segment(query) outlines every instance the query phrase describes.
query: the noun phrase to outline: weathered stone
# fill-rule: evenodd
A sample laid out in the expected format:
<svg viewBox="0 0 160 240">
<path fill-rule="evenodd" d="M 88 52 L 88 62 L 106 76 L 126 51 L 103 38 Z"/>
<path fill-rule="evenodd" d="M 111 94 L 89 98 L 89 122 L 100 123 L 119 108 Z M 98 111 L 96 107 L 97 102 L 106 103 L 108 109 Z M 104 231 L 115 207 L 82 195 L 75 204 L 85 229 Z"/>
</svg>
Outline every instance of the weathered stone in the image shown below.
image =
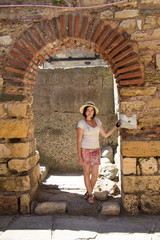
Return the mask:
<svg viewBox="0 0 160 240">
<path fill-rule="evenodd" d="M 148 95 L 146 96 L 154 95 L 155 91 L 156 93 L 157 88 L 155 87 L 149 87 L 145 86 L 147 87 L 131 87 L 129 88 L 125 87 L 120 89 L 120 95 L 123 96 L 127 96 L 125 97 L 132 96 L 143 96 Z"/>
<path fill-rule="evenodd" d="M 6 175 L 8 172 L 7 164 L 5 163 L 1 163 L 0 166 L 0 175 Z"/>
<path fill-rule="evenodd" d="M 115 164 L 109 163 L 104 166 L 100 166 L 99 173 L 99 175 L 103 176 L 108 179 L 112 179 L 111 180 L 115 178 L 118 172 L 118 169 Z"/>
<path fill-rule="evenodd" d="M 134 19 L 126 19 L 128 20 L 123 20 L 120 25 L 120 28 L 129 29 L 134 29 L 136 25 L 136 20 Z"/>
<path fill-rule="evenodd" d="M 14 170 L 18 172 L 28 171 L 29 170 L 34 167 L 37 163 L 39 159 L 39 154 L 37 151 L 35 155 L 30 157 L 26 159 L 13 159 L 8 162 L 8 166 L 10 170 Z"/>
<path fill-rule="evenodd" d="M 29 142 L 25 143 L 21 143 L 5 144 L 0 144 L 0 158 L 27 158 L 29 154 Z"/>
<path fill-rule="evenodd" d="M 159 4 L 159 0 L 141 0 L 141 3 L 144 4 Z"/>
<path fill-rule="evenodd" d="M 138 196 L 131 194 L 124 194 L 123 190 L 122 192 L 122 199 L 123 205 L 125 209 L 129 214 L 133 215 L 137 215 L 139 212 L 139 207 L 138 209 L 139 203 L 139 201 Z"/>
<path fill-rule="evenodd" d="M 120 204 L 117 202 L 105 202 L 102 204 L 102 208 L 101 215 L 119 215 L 120 213 Z"/>
<path fill-rule="evenodd" d="M 147 50 L 143 50 L 146 52 L 142 53 L 141 57 L 140 55 L 140 61 L 145 65 L 143 66 L 147 65 L 152 62 L 152 57 L 151 53 L 146 51 Z"/>
<path fill-rule="evenodd" d="M 152 28 L 156 26 L 156 16 L 146 16 L 145 20 L 144 23 L 145 21 L 143 28 L 144 29 L 148 29 Z"/>
<path fill-rule="evenodd" d="M 107 200 L 108 194 L 110 192 L 106 191 L 94 191 L 94 197 L 99 200 L 103 200 L 101 201 Z"/>
<path fill-rule="evenodd" d="M 28 194 L 22 194 L 20 197 L 20 212 L 24 214 L 30 213 L 30 195 Z"/>
<path fill-rule="evenodd" d="M 160 174 L 160 158 L 158 158 L 158 171 Z"/>
<path fill-rule="evenodd" d="M 139 118 L 138 121 L 138 125 L 142 127 L 143 125 L 143 127 L 146 126 L 150 126 L 150 127 L 152 126 L 159 125 L 160 120 L 160 116 L 158 112 L 156 113 L 155 111 L 154 113 L 150 114 L 152 113 L 148 113 L 148 115 L 144 115 L 144 116 Z"/>
<path fill-rule="evenodd" d="M 9 115 L 11 117 L 26 117 L 27 109 L 27 103 L 9 102 L 11 103 L 7 103 L 8 116 Z"/>
<path fill-rule="evenodd" d="M 101 149 L 101 157 L 104 158 L 108 158 L 110 161 L 111 162 L 113 163 L 113 159 L 114 161 L 113 156 L 113 150 L 111 146 L 105 146 L 105 147 Z"/>
<path fill-rule="evenodd" d="M 122 155 L 128 157 L 143 157 L 160 156 L 160 141 L 134 141 L 122 140 Z"/>
<path fill-rule="evenodd" d="M 29 124 L 29 120 L 25 119 L 8 119 L 2 120 L 1 118 L 0 123 L 0 127 L 1 125 L 0 132 L 0 138 L 26 138 L 28 133 Z"/>
<path fill-rule="evenodd" d="M 137 19 L 137 26 L 139 29 L 140 31 L 142 28 L 142 20 L 141 19 Z"/>
<path fill-rule="evenodd" d="M 95 202 L 94 204 L 90 204 L 86 201 L 82 199 L 76 199 L 67 203 L 67 208 L 66 210 L 67 214 L 72 215 L 76 215 L 93 216 L 97 216 L 99 212 L 100 209 L 98 208 L 100 207 L 96 201 Z"/>
<path fill-rule="evenodd" d="M 121 163 L 122 168 L 121 168 L 124 175 L 135 174 L 136 174 L 136 158 L 123 158 L 122 162 Z"/>
<path fill-rule="evenodd" d="M 36 185 L 39 180 L 40 174 L 40 164 L 37 164 L 33 169 L 30 174 L 31 186 L 32 186 Z"/>
<path fill-rule="evenodd" d="M 40 182 L 43 182 L 47 175 L 49 170 L 49 166 L 45 164 L 40 164 Z"/>
<path fill-rule="evenodd" d="M 158 195 L 153 195 L 153 194 L 150 196 L 149 196 L 142 194 L 141 199 L 141 208 L 142 212 L 144 212 L 148 214 L 159 214 L 160 212 L 160 197 L 159 193 Z"/>
<path fill-rule="evenodd" d="M 160 17 L 158 17 L 157 22 L 159 26 L 160 24 Z"/>
<path fill-rule="evenodd" d="M 154 192 L 159 192 L 160 190 L 160 176 L 124 176 L 122 173 L 122 179 L 123 189 L 124 193 L 135 193 L 151 191 Z"/>
<path fill-rule="evenodd" d="M 140 158 L 139 161 L 141 171 L 142 175 L 155 175 L 153 174 L 157 173 L 158 169 L 158 164 L 157 160 L 153 157 L 149 158 Z"/>
<path fill-rule="evenodd" d="M 14 214 L 18 213 L 18 198 L 17 200 L 16 196 L 4 196 L 0 195 L 0 214 Z"/>
<path fill-rule="evenodd" d="M 101 19 L 113 18 L 113 14 L 112 11 L 108 10 L 101 12 L 100 16 L 100 20 Z"/>
<path fill-rule="evenodd" d="M 160 99 L 156 98 L 151 98 L 153 99 L 147 102 L 147 106 L 151 108 L 160 108 Z"/>
<path fill-rule="evenodd" d="M 144 101 L 133 101 L 131 102 L 121 102 L 120 104 L 120 108 L 122 112 L 128 112 L 129 110 L 129 112 L 142 111 L 140 110 L 144 107 L 145 103 Z"/>
<path fill-rule="evenodd" d="M 157 69 L 160 70 L 160 54 L 156 54 L 156 61 Z"/>
<path fill-rule="evenodd" d="M 133 115 L 129 117 L 124 114 L 120 114 L 121 128 L 133 129 L 137 129 L 137 116 L 138 115 L 134 114 Z"/>
<path fill-rule="evenodd" d="M 115 18 L 133 18 L 139 16 L 139 10 L 135 9 L 136 10 L 132 9 L 134 10 L 129 10 L 125 9 L 125 10 L 115 12 Z"/>
<path fill-rule="evenodd" d="M 9 192 L 15 191 L 13 192 L 22 191 L 26 191 L 30 189 L 30 180 L 29 176 L 17 176 L 15 177 L 1 177 L 0 180 L 0 191 L 11 191 Z"/>
<path fill-rule="evenodd" d="M 135 32 L 131 34 L 131 40 L 141 41 L 145 40 L 144 41 L 148 39 L 149 39 L 149 38 L 148 34 L 144 31 L 135 31 Z"/>
<path fill-rule="evenodd" d="M 100 179 L 99 177 L 94 188 L 94 191 L 97 192 L 104 192 L 104 195 L 106 191 L 110 193 L 108 194 L 116 195 L 117 191 L 117 186 L 115 182 L 106 178 L 102 177 Z"/>
<path fill-rule="evenodd" d="M 99 165 L 104 166 L 108 163 L 111 163 L 110 159 L 106 157 L 102 157 L 100 160 L 101 164 Z"/>
<path fill-rule="evenodd" d="M 12 40 L 10 36 L 6 35 L 7 36 L 1 36 L 0 39 L 0 45 L 10 45 L 12 42 Z"/>
<path fill-rule="evenodd" d="M 2 104 L 0 104 L 0 118 L 4 118 L 7 114 L 5 108 L 4 110 L 4 105 Z"/>
<path fill-rule="evenodd" d="M 107 2 L 104 0 L 87 0 L 89 1 L 83 0 L 78 0 L 77 2 L 78 6 L 82 6 L 80 7 L 87 6 L 94 6 L 104 4 Z"/>
<path fill-rule="evenodd" d="M 66 210 L 66 203 L 62 202 L 46 202 L 38 204 L 36 208 L 35 209 L 35 213 L 39 215 L 48 214 L 64 214 Z"/>
<path fill-rule="evenodd" d="M 147 48 L 151 50 L 157 50 L 155 51 L 159 50 L 158 51 L 160 50 L 159 41 L 160 40 L 151 40 L 145 41 L 145 39 L 141 40 L 143 41 L 138 41 L 138 48 L 141 49 L 146 49 Z"/>
</svg>

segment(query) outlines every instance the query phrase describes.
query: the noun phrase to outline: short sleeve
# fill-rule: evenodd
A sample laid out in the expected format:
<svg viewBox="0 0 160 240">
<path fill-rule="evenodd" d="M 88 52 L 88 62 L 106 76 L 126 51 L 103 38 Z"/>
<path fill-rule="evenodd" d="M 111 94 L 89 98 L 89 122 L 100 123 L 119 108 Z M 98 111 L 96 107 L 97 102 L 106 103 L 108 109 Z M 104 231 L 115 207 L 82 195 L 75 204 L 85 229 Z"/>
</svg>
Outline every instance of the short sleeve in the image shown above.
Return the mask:
<svg viewBox="0 0 160 240">
<path fill-rule="evenodd" d="M 98 118 L 96 118 L 97 125 L 100 126 L 102 125 L 102 123 L 100 119 Z"/>
<path fill-rule="evenodd" d="M 78 128 L 84 129 L 84 124 L 83 120 L 80 120 L 77 125 L 77 129 Z"/>
</svg>

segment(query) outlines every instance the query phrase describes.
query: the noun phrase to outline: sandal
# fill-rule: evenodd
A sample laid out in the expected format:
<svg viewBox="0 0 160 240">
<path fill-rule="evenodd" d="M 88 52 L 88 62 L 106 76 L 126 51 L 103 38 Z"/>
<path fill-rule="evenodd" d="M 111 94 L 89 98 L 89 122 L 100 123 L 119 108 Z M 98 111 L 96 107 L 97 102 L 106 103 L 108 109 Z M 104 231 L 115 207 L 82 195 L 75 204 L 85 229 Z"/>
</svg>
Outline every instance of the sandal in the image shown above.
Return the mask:
<svg viewBox="0 0 160 240">
<path fill-rule="evenodd" d="M 94 196 L 93 195 L 89 195 L 88 199 L 88 203 L 93 204 L 94 202 Z"/>
<path fill-rule="evenodd" d="M 89 198 L 88 190 L 84 195 L 83 197 L 85 201 L 86 200 Z"/>
</svg>

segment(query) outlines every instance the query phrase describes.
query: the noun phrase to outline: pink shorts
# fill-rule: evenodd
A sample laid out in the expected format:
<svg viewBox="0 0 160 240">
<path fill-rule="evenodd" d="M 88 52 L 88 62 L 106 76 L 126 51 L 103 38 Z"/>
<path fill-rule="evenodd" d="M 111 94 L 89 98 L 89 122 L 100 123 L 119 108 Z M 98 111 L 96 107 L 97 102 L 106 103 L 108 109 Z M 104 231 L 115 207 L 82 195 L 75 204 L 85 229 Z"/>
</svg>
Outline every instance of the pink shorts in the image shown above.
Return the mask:
<svg viewBox="0 0 160 240">
<path fill-rule="evenodd" d="M 101 158 L 100 148 L 94 149 L 89 149 L 81 148 L 81 155 L 85 166 L 86 165 L 100 165 L 100 156 Z"/>
</svg>

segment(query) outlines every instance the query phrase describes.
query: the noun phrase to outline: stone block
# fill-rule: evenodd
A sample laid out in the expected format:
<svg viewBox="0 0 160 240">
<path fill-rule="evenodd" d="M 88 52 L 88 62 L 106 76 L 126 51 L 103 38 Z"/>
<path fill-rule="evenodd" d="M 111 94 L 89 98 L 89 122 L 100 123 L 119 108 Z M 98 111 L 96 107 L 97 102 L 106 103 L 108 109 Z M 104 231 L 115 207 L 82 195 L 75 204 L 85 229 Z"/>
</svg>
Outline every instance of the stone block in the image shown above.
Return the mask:
<svg viewBox="0 0 160 240">
<path fill-rule="evenodd" d="M 153 28 L 156 26 L 156 16 L 146 16 L 145 21 L 144 19 L 144 24 L 143 28 L 144 30 L 148 29 Z"/>
<path fill-rule="evenodd" d="M 31 186 L 33 186 L 37 184 L 39 180 L 40 176 L 40 164 L 37 164 L 33 169 L 30 174 L 30 178 Z"/>
<path fill-rule="evenodd" d="M 8 35 L 4 35 L 6 36 L 1 36 L 0 39 L 0 45 L 10 45 L 12 42 L 12 40 L 10 36 Z"/>
<path fill-rule="evenodd" d="M 156 65 L 158 70 L 160 70 L 160 54 L 156 54 Z"/>
<path fill-rule="evenodd" d="M 137 19 L 137 27 L 140 29 L 138 30 L 142 30 L 142 20 L 141 19 Z"/>
<path fill-rule="evenodd" d="M 20 197 L 20 212 L 24 214 L 30 213 L 30 195 L 28 194 L 22 194 Z"/>
<path fill-rule="evenodd" d="M 160 108 L 160 99 L 156 98 L 151 98 L 153 99 L 147 102 L 147 106 L 150 108 Z"/>
<path fill-rule="evenodd" d="M 117 202 L 105 202 L 102 204 L 102 208 L 101 215 L 119 215 L 120 213 L 120 204 Z"/>
<path fill-rule="evenodd" d="M 16 176 L 12 177 L 1 177 L 0 180 L 0 191 L 11 192 L 23 191 L 27 191 L 30 190 L 30 180 L 29 176 Z"/>
<path fill-rule="evenodd" d="M 138 123 L 139 127 L 149 126 L 149 127 L 157 125 L 159 125 L 160 120 L 160 116 L 158 111 L 153 113 L 151 114 L 152 113 L 147 113 L 149 114 L 142 116 L 144 117 L 140 117 L 138 120 Z"/>
<path fill-rule="evenodd" d="M 134 101 L 128 102 L 128 101 L 126 102 L 121 102 L 120 105 L 121 112 L 130 112 L 141 111 L 145 104 L 145 102 L 143 101 Z"/>
<path fill-rule="evenodd" d="M 93 6 L 105 4 L 107 2 L 104 0 L 87 0 L 89 1 L 83 0 L 78 0 L 77 3 L 77 5 L 81 7 L 88 6 Z"/>
<path fill-rule="evenodd" d="M 8 102 L 10 103 L 7 103 L 8 116 L 13 117 L 24 117 L 24 118 L 26 117 L 27 109 L 27 103 L 12 102 Z"/>
<path fill-rule="evenodd" d="M 132 9 L 134 10 L 125 9 L 125 10 L 115 12 L 115 18 L 133 18 L 139 16 L 139 10 L 135 9 L 136 10 Z"/>
<path fill-rule="evenodd" d="M 0 166 L 0 175 L 4 175 L 8 174 L 8 170 L 7 165 L 6 163 L 1 163 Z"/>
<path fill-rule="evenodd" d="M 22 172 L 27 171 L 34 167 L 37 163 L 39 159 L 39 154 L 37 151 L 35 155 L 30 157 L 26 159 L 12 159 L 8 162 L 8 166 L 10 170 L 13 170 L 18 172 Z"/>
<path fill-rule="evenodd" d="M 4 119 L 6 120 L 2 119 L 0 121 L 0 127 L 1 125 L 0 132 L 0 138 L 10 138 L 8 139 L 15 138 L 26 138 L 28 134 L 29 124 L 29 120 L 27 119 Z"/>
<path fill-rule="evenodd" d="M 145 96 L 145 95 L 147 96 L 154 95 L 155 91 L 156 93 L 157 87 L 151 87 L 145 86 L 147 87 L 129 87 L 131 88 L 124 87 L 120 89 L 120 95 L 123 96 L 127 97 L 132 96 Z"/>
<path fill-rule="evenodd" d="M 0 118 L 2 118 L 6 117 L 7 113 L 5 109 L 3 104 L 1 102 L 0 107 Z"/>
<path fill-rule="evenodd" d="M 137 116 L 138 115 L 134 114 L 133 115 L 129 117 L 124 114 L 120 114 L 121 128 L 133 129 L 137 129 Z"/>
<path fill-rule="evenodd" d="M 155 192 L 159 192 L 160 190 L 160 176 L 126 176 L 122 174 L 122 184 L 124 193 L 137 193 L 150 191 Z"/>
<path fill-rule="evenodd" d="M 122 162 L 121 163 L 121 168 L 124 175 L 128 175 L 132 174 L 136 175 L 136 158 L 123 158 Z"/>
<path fill-rule="evenodd" d="M 122 199 L 123 205 L 125 209 L 129 214 L 133 215 L 137 215 L 139 212 L 139 207 L 138 209 L 139 203 L 139 201 L 138 196 L 131 194 L 124 194 L 123 190 L 122 192 Z"/>
<path fill-rule="evenodd" d="M 144 31 L 135 31 L 135 32 L 131 34 L 131 40 L 142 41 L 144 41 L 148 39 L 149 40 L 148 34 Z"/>
<path fill-rule="evenodd" d="M 106 191 L 94 191 L 94 197 L 97 199 L 102 201 L 107 200 L 108 194 L 110 192 Z"/>
<path fill-rule="evenodd" d="M 122 140 L 122 155 L 126 157 L 153 157 L 160 156 L 160 141 L 138 141 Z"/>
<path fill-rule="evenodd" d="M 101 149 L 101 157 L 104 158 L 108 158 L 110 161 L 111 162 L 113 163 L 114 159 L 113 158 L 113 150 L 111 146 L 105 146 L 105 147 Z"/>
<path fill-rule="evenodd" d="M 147 49 L 159 51 L 160 50 L 159 41 L 160 40 L 151 40 L 145 41 L 145 39 L 143 39 L 143 40 L 138 42 L 138 48 L 140 49 L 144 49 L 149 48 Z M 150 56 L 152 56 L 151 54 Z"/>
<path fill-rule="evenodd" d="M 108 10 L 101 12 L 100 17 L 100 19 L 104 19 L 113 18 L 113 12 L 109 10 Z"/>
<path fill-rule="evenodd" d="M 142 194 L 140 202 L 141 202 L 141 208 L 142 212 L 149 214 L 160 214 L 160 197 L 159 193 L 158 195 L 153 195 L 153 194 L 150 196 L 143 194 Z"/>
<path fill-rule="evenodd" d="M 158 172 L 158 164 L 157 160 L 153 157 L 149 158 L 140 158 L 139 161 L 141 172 L 142 175 L 153 175 Z"/>
<path fill-rule="evenodd" d="M 16 143 L 10 144 L 12 143 L 8 144 L 0 144 L 0 158 L 4 159 L 7 158 L 7 159 L 10 158 L 27 158 L 30 152 L 29 153 L 30 149 L 30 143 L 28 142 L 24 143 Z"/>
<path fill-rule="evenodd" d="M 128 20 L 124 20 L 120 23 L 119 27 L 120 25 L 120 28 L 129 29 L 134 29 L 136 26 L 136 20 L 134 19 L 126 19 Z"/>
<path fill-rule="evenodd" d="M 0 195 L 0 214 L 14 214 L 18 213 L 18 198 L 17 200 L 16 196 L 5 196 Z"/>
<path fill-rule="evenodd" d="M 48 214 L 64 214 L 66 211 L 66 203 L 62 202 L 46 202 L 38 204 L 36 208 L 35 209 L 35 213 L 39 215 Z"/>
</svg>

